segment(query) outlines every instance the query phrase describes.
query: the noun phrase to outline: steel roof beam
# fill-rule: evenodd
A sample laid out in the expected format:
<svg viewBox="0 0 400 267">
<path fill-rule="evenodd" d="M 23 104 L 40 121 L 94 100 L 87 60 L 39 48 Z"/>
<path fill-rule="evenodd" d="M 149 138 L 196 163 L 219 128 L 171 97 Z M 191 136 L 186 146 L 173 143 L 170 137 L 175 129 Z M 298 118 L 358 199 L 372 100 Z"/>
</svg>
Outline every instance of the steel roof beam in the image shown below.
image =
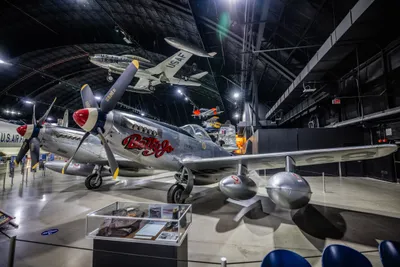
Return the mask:
<svg viewBox="0 0 400 267">
<path fill-rule="evenodd" d="M 277 111 L 281 105 L 304 80 L 310 73 L 319 62 L 321 61 L 340 39 L 344 35 L 350 30 L 353 25 L 364 13 L 374 2 L 376 0 L 359 0 L 355 5 L 344 18 L 341 22 L 327 39 L 325 42 L 315 54 L 311 60 L 307 63 L 305 67 L 296 78 L 288 88 L 277 101 L 273 107 L 269 110 L 265 117 L 267 119 Z"/>
</svg>

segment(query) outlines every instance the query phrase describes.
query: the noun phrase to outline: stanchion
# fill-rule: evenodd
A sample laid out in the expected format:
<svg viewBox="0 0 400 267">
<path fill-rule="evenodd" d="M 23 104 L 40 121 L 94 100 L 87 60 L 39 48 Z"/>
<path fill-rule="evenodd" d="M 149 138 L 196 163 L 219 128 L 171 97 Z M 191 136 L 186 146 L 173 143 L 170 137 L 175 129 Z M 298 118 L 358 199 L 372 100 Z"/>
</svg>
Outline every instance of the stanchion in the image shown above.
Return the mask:
<svg viewBox="0 0 400 267">
<path fill-rule="evenodd" d="M 6 266 L 11 267 L 15 266 L 14 265 L 15 251 L 16 240 L 16 236 L 14 236 L 10 238 L 9 252 L 8 261 L 8 265 Z"/>
<path fill-rule="evenodd" d="M 227 259 L 224 257 L 222 257 L 221 260 L 221 267 L 227 267 Z"/>
<path fill-rule="evenodd" d="M 341 162 L 338 163 L 339 173 L 339 177 L 342 178 L 342 169 Z"/>
<path fill-rule="evenodd" d="M 325 182 L 325 175 L 323 171 L 322 173 L 323 187 L 323 193 L 326 193 Z"/>
</svg>

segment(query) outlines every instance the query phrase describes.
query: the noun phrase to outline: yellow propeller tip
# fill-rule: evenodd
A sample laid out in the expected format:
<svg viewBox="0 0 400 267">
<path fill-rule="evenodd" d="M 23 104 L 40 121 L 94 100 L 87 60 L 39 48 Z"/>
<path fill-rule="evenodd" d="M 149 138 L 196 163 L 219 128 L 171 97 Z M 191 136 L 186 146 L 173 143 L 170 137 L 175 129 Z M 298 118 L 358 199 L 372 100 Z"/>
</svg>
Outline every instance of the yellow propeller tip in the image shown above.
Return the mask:
<svg viewBox="0 0 400 267">
<path fill-rule="evenodd" d="M 32 169 L 36 169 L 39 164 L 39 162 L 35 164 L 32 168 Z"/>
<path fill-rule="evenodd" d="M 132 63 L 138 70 L 139 68 L 139 61 L 137 60 L 133 60 Z"/>
<path fill-rule="evenodd" d="M 64 168 L 62 168 L 62 172 L 60 173 L 64 174 Z"/>
<path fill-rule="evenodd" d="M 15 159 L 14 161 L 14 164 L 17 165 L 18 165 L 18 163 Z"/>
<path fill-rule="evenodd" d="M 81 88 L 81 91 L 85 88 L 88 84 L 84 84 Z"/>
<path fill-rule="evenodd" d="M 118 176 L 119 172 L 119 168 L 117 168 L 113 175 L 113 179 L 115 180 Z"/>
</svg>

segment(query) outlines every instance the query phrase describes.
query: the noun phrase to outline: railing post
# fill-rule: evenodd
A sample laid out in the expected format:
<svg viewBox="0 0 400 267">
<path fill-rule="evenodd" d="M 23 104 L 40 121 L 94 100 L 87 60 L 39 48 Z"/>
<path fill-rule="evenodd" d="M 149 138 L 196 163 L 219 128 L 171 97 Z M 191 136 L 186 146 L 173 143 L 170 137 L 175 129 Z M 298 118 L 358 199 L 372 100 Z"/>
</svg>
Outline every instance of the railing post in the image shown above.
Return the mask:
<svg viewBox="0 0 400 267">
<path fill-rule="evenodd" d="M 16 236 L 14 236 L 10 238 L 9 252 L 8 261 L 8 267 L 13 267 L 14 265 L 15 252 L 16 240 Z"/>
</svg>

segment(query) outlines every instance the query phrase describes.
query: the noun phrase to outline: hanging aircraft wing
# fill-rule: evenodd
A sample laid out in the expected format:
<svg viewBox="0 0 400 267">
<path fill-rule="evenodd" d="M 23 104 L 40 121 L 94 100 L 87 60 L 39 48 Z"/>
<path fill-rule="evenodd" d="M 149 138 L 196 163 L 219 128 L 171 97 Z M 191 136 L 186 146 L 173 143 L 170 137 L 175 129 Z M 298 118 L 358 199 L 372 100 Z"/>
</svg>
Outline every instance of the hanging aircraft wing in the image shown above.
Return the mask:
<svg viewBox="0 0 400 267">
<path fill-rule="evenodd" d="M 242 164 L 247 165 L 248 170 L 272 169 L 285 167 L 285 160 L 287 156 L 291 157 L 295 162 L 296 166 L 301 166 L 340 162 L 354 161 L 378 158 L 389 155 L 397 150 L 397 145 L 387 144 L 382 145 L 362 146 L 312 150 L 259 154 L 246 155 L 223 157 L 215 158 L 183 159 L 181 163 L 188 168 L 196 171 L 209 170 L 216 170 L 235 166 L 238 164 Z"/>
<path fill-rule="evenodd" d="M 149 84 L 150 80 L 144 78 L 140 78 L 136 84 L 134 86 L 135 89 L 142 89 L 146 88 L 146 90 L 149 86 Z"/>
<path fill-rule="evenodd" d="M 192 55 L 192 54 L 182 50 L 180 50 L 172 56 L 165 60 L 160 63 L 154 67 L 146 69 L 147 72 L 153 75 L 163 73 L 165 73 L 166 77 L 169 78 L 173 77 L 184 65 L 189 59 Z"/>
</svg>

